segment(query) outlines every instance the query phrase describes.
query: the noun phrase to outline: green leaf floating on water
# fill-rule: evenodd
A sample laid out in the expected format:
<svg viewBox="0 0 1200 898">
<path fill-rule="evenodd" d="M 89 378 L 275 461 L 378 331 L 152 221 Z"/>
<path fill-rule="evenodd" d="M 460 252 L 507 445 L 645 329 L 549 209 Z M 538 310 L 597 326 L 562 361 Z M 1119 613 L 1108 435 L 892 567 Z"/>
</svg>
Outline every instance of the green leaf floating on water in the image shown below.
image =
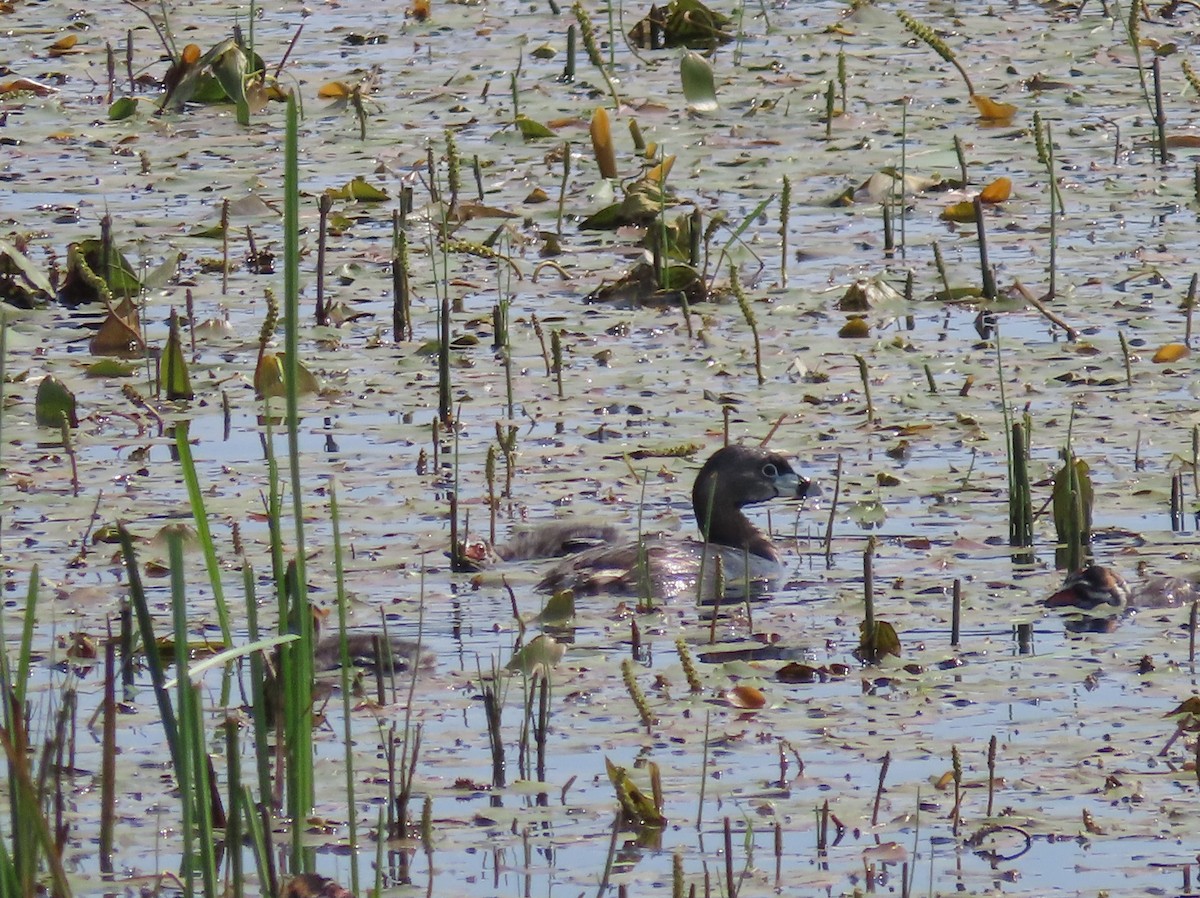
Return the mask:
<svg viewBox="0 0 1200 898">
<path fill-rule="evenodd" d="M 706 59 L 695 52 L 689 51 L 681 59 L 680 71 L 683 92 L 689 107 L 696 111 L 709 112 L 718 109 L 712 66 Z"/>
<path fill-rule="evenodd" d="M 538 669 L 549 670 L 557 666 L 565 654 L 566 648 L 551 637 L 544 635 L 539 635 L 515 653 L 505 668 L 510 671 L 531 675 Z"/>
<path fill-rule="evenodd" d="M 567 622 L 575 616 L 574 592 L 570 589 L 565 589 L 554 593 L 537 616 L 536 620 L 543 624 L 555 624 Z"/>
<path fill-rule="evenodd" d="M 556 136 L 555 132 L 546 126 L 523 115 L 518 115 L 515 121 L 517 127 L 525 141 L 547 138 L 551 138 Z"/>
<path fill-rule="evenodd" d="M 113 121 L 119 121 L 130 117 L 136 113 L 137 109 L 137 99 L 133 97 L 121 97 L 114 101 L 110 106 L 108 112 L 108 118 Z"/>
<path fill-rule="evenodd" d="M 139 366 L 133 363 L 111 358 L 105 358 L 93 363 L 86 368 L 86 376 L 93 378 L 119 378 L 130 377 L 138 372 Z"/>
<path fill-rule="evenodd" d="M 53 376 L 46 376 L 38 386 L 35 401 L 35 419 L 39 426 L 61 428 L 64 416 L 71 427 L 78 427 L 78 421 L 75 395 L 59 380 Z"/>
<path fill-rule="evenodd" d="M 389 198 L 387 191 L 369 184 L 363 177 L 356 177 L 340 188 L 329 188 L 325 193 L 334 199 L 354 200 L 362 202 L 383 202 Z"/>
</svg>

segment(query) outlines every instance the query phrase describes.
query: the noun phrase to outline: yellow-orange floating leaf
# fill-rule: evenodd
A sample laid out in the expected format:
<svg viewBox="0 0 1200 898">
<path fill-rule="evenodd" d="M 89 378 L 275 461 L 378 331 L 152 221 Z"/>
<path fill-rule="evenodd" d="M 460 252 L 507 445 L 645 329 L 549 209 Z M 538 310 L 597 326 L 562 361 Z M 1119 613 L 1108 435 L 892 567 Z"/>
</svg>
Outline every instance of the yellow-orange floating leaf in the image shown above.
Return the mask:
<svg viewBox="0 0 1200 898">
<path fill-rule="evenodd" d="M 857 339 L 868 337 L 870 332 L 868 323 L 866 319 L 861 317 L 854 317 L 847 320 L 838 333 L 839 336 L 844 338 Z"/>
<path fill-rule="evenodd" d="M 419 22 L 424 22 L 431 16 L 431 0 L 415 0 L 407 11 L 407 15 Z"/>
<path fill-rule="evenodd" d="M 743 709 L 760 709 L 766 705 L 766 698 L 760 690 L 753 686 L 739 685 L 730 690 L 726 693 L 725 698 L 732 707 Z"/>
<path fill-rule="evenodd" d="M 199 45 L 193 44 L 187 44 L 184 49 L 181 56 L 182 63 L 186 66 L 190 66 L 198 63 L 202 55 L 202 51 Z"/>
<path fill-rule="evenodd" d="M 649 170 L 646 174 L 645 179 L 660 185 L 670 173 L 676 158 L 675 154 L 664 158 L 660 163 Z"/>
<path fill-rule="evenodd" d="M 352 89 L 342 81 L 331 81 L 321 86 L 318 91 L 318 97 L 324 99 L 346 99 L 351 95 Z"/>
<path fill-rule="evenodd" d="M 987 97 L 973 94 L 970 98 L 972 102 L 976 107 L 982 119 L 993 122 L 1005 122 L 1011 120 L 1018 111 L 1015 105 L 995 101 Z"/>
<path fill-rule="evenodd" d="M 607 112 L 604 107 L 598 107 L 594 112 L 590 125 L 590 132 L 594 155 L 602 178 L 615 178 L 617 174 L 614 147 L 609 119 Z"/>
<path fill-rule="evenodd" d="M 54 42 L 49 48 L 48 55 L 54 57 L 65 55 L 74 52 L 75 47 L 78 42 L 78 36 L 74 34 L 69 34 Z"/>
<path fill-rule="evenodd" d="M 996 204 L 1004 202 L 1011 196 L 1012 188 L 1012 181 L 1007 177 L 1000 177 L 983 188 L 979 195 L 980 201 L 986 204 Z"/>
<path fill-rule="evenodd" d="M 975 221 L 975 210 L 973 202 L 969 201 L 962 201 L 948 206 L 943 210 L 940 216 L 941 219 L 960 223 L 970 223 Z"/>
<path fill-rule="evenodd" d="M 17 78 L 0 84 L 0 95 L 23 92 L 30 92 L 40 97 L 45 97 L 57 92 L 58 88 L 26 78 Z"/>
<path fill-rule="evenodd" d="M 1169 363 L 1181 360 L 1189 355 L 1189 349 L 1185 344 L 1179 343 L 1171 343 L 1163 346 L 1158 349 L 1151 360 L 1156 363 Z"/>
<path fill-rule="evenodd" d="M 1166 146 L 1169 148 L 1195 148 L 1200 147 L 1200 135 L 1190 134 L 1179 134 L 1177 135 L 1168 135 L 1166 139 Z"/>
</svg>

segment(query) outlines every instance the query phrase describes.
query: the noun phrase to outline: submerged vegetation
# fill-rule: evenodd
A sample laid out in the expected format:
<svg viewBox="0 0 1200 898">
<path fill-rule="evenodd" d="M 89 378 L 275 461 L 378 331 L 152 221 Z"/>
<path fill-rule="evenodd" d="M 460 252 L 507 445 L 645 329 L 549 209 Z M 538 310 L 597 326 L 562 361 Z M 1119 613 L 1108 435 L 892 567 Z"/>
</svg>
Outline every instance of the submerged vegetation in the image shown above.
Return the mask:
<svg viewBox="0 0 1200 898">
<path fill-rule="evenodd" d="M 1179 58 L 1200 32 L 1194 6 L 1060 4 L 975 11 L 868 2 L 718 8 L 693 0 L 643 8 L 591 4 L 332 4 L 288 10 L 249 4 L 15 3 L 0 3 L 11 52 L 0 74 L 0 187 L 1 529 L 5 564 L 0 882 L 4 896 L 160 889 L 187 894 L 480 894 L 620 889 L 713 895 L 1111 892 L 1118 869 L 1133 893 L 1187 888 L 1195 862 L 1190 825 L 1200 793 L 1194 686 L 1200 434 L 1194 355 L 1194 230 L 1200 199 L 1195 73 Z M 522 523 L 574 512 L 623 524 L 634 539 L 684 526 L 675 497 L 713 447 L 763 441 L 827 481 L 819 510 L 794 506 L 767 519 L 789 576 L 761 600 L 718 589 L 716 603 L 539 594 L 543 566 L 495 562 L 491 547 Z M 1172 602 L 1132 617 L 1046 617 L 1038 602 L 1091 563 L 1172 579 Z"/>
</svg>

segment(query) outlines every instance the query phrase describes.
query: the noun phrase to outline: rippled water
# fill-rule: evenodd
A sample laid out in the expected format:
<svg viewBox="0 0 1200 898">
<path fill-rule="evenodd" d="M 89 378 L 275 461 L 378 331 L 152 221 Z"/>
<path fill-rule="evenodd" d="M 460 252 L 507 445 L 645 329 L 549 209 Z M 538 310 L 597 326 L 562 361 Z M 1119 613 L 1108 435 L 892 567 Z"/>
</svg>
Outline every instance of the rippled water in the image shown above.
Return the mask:
<svg viewBox="0 0 1200 898">
<path fill-rule="evenodd" d="M 680 311 L 584 306 L 583 296 L 636 260 L 636 235 L 578 231 L 574 223 L 604 204 L 585 128 L 603 83 L 581 56 L 576 83 L 559 84 L 569 12 L 507 3 L 436 6 L 428 24 L 364 3 L 265 9 L 254 33 L 269 65 L 305 23 L 282 80 L 302 95 L 303 309 L 313 307 L 317 192 L 361 175 L 392 193 L 411 184 L 415 343 L 390 342 L 391 203 L 338 205 L 358 223 L 330 241 L 327 271 L 358 264 L 353 283 L 327 279 L 328 292 L 372 317 L 301 335 L 302 353 L 325 390 L 304 400 L 301 433 L 310 581 L 318 603 L 335 597 L 327 485 L 336 480 L 354 625 L 421 639 L 439 663 L 418 678 L 412 713 L 426 730 L 416 789 L 432 796 L 437 837 L 432 875 L 418 853 L 411 886 L 472 894 L 579 894 L 599 887 L 616 807 L 602 762 L 661 765 L 669 825 L 655 848 L 620 840 L 611 880 L 639 893 L 669 890 L 673 853 L 701 894 L 723 890 L 723 818 L 730 817 L 740 894 L 848 894 L 856 888 L 900 892 L 899 854 L 910 859 L 914 894 L 1135 894 L 1180 892 L 1195 857 L 1193 740 L 1181 739 L 1159 757 L 1175 725 L 1163 716 L 1196 691 L 1184 609 L 1142 612 L 1108 633 L 1073 635 L 1035 604 L 1058 586 L 1049 513 L 1037 520 L 1038 563 L 1017 569 L 1008 554 L 1001 378 L 1013 413 L 1030 412 L 1035 507 L 1045 500 L 1066 438 L 1093 469 L 1098 559 L 1126 573 L 1190 575 L 1195 564 L 1195 362 L 1151 363 L 1158 346 L 1184 339 L 1182 300 L 1195 266 L 1193 159 L 1153 164 L 1148 120 L 1124 27 L 1088 4 L 1080 16 L 1052 7 L 906 8 L 946 35 L 981 92 L 1020 106 L 1011 125 L 981 126 L 955 73 L 885 11 L 830 3 L 746 8 L 745 41 L 716 54 L 719 112 L 687 114 L 672 51 L 649 54 L 653 67 L 616 48 L 623 107 L 614 124 L 623 179 L 639 172 L 625 130 L 632 119 L 677 162 L 669 181 L 684 203 L 736 226 L 789 177 L 793 192 L 786 287 L 781 273 L 777 200 L 733 244 L 762 339 L 766 385 L 756 384 L 750 332 L 734 302 L 697 306 L 690 340 Z M 46 57 L 74 11 L 54 1 L 4 12 L 12 72 L 58 85 L 51 98 L 4 97 L 3 230 L 30 234 L 30 256 L 48 265 L 112 214 L 115 238 L 136 266 L 183 250 L 182 283 L 146 297 L 148 338 L 161 345 L 169 312 L 191 288 L 198 320 L 229 314 L 233 335 L 201 340 L 192 370 L 198 401 L 162 413 L 187 420 L 230 596 L 241 596 L 232 524 L 259 573 L 269 571 L 264 436 L 251 384 L 266 287 L 281 291 L 281 278 L 232 271 L 229 294 L 199 263 L 220 245 L 188 234 L 247 191 L 280 203 L 282 112 L 274 105 L 240 129 L 223 106 L 106 121 L 104 49 L 134 27 L 137 65 L 161 77 L 155 37 L 131 6 L 93 5 L 80 15 L 80 55 Z M 546 787 L 516 781 L 521 683 L 510 684 L 504 719 L 510 786 L 488 793 L 453 785 L 492 779 L 478 674 L 508 661 L 518 634 L 499 573 L 460 575 L 448 571 L 448 491 L 455 473 L 473 534 L 487 533 L 485 455 L 507 413 L 503 367 L 492 348 L 491 309 L 501 295 L 510 302 L 517 464 L 499 525 L 576 513 L 690 533 L 686 499 L 698 460 L 721 442 L 724 404 L 733 440 L 771 439 L 825 486 L 820 503 L 756 513 L 784 546 L 789 575 L 771 600 L 729 610 L 715 629 L 716 650 L 772 645 L 777 655 L 851 666 L 848 677 L 805 686 L 775 680 L 780 661 L 702 662 L 705 694 L 690 696 L 673 642 L 681 634 L 697 653 L 712 651 L 708 624 L 686 602 L 636 617 L 644 647 L 637 673 L 658 721 L 647 735 L 620 679 L 635 615 L 606 599 L 581 600 L 569 650 L 555 674 Z M 69 567 L 99 499 L 98 524 L 123 519 L 141 537 L 190 512 L 169 441 L 106 380 L 88 380 L 84 319 L 52 307 L 18 317 L 9 333 L 3 423 L 6 632 L 12 645 L 33 564 L 43 579 L 33 691 L 35 732 L 43 732 L 63 681 L 56 638 L 75 630 L 101 635 L 122 594 L 122 567 L 105 544 Z M 904 254 L 884 254 L 878 205 L 829 206 L 832 197 L 887 165 L 957 178 L 952 137 L 963 138 L 973 189 L 1002 174 L 1014 179 L 1014 197 L 987 215 L 990 251 L 1002 290 L 1018 279 L 1041 296 L 1049 262 L 1047 179 L 1029 133 L 1034 109 L 1052 126 L 1067 215 L 1059 220 L 1055 311 L 1082 332 L 1073 344 L 1018 300 L 998 303 L 999 346 L 975 330 L 976 305 L 940 303 L 932 244 L 940 245 L 953 287 L 978 282 L 975 229 L 939 221 L 945 195 L 908 196 Z M 479 337 L 452 357 L 459 430 L 432 466 L 437 371 L 418 346 L 437 337 L 425 149 L 441 160 L 449 127 L 465 160 L 480 157 L 487 205 L 515 211 L 506 242 L 520 280 L 475 257 L 449 257 L 454 334 Z M 178 806 L 149 689 L 120 723 L 118 868 L 126 876 L 176 868 Z M 318 871 L 348 883 L 339 700 L 318 734 Z M 81 727 L 71 793 L 69 859 L 79 893 L 110 891 L 95 871 L 99 752 Z M 852 513 L 878 501 L 887 516 L 874 530 L 877 613 L 898 629 L 904 657 L 862 670 L 855 662 L 866 532 Z M 360 832 L 373 825 L 384 798 L 379 742 L 403 718 L 405 689 L 377 710 L 354 711 Z M 67 459 L 32 419 L 36 381 L 53 372 L 77 392 L 85 418 L 75 437 L 81 489 L 73 496 Z M 912 268 L 916 295 L 871 309 L 869 339 L 843 340 L 837 300 L 855 279 L 886 275 L 898 289 Z M 170 10 L 177 38 L 209 47 L 246 9 L 216 2 Z M 377 65 L 365 143 L 351 114 L 316 99 L 321 83 L 355 77 Z M 541 230 L 554 230 L 562 164 L 548 155 L 571 141 L 562 264 L 571 280 L 535 270 Z M 1191 133 L 1194 101 L 1173 57 L 1163 58 L 1171 134 Z M 511 128 L 510 76 L 518 67 L 521 112 L 559 128 L 560 140 L 524 144 Z M 845 48 L 850 102 L 826 141 L 822 96 Z M 200 557 L 189 557 L 190 615 L 197 633 L 213 626 L 212 602 Z M 280 222 L 270 214 L 237 221 L 233 255 L 245 254 L 244 228 L 282 257 Z M 532 316 L 564 342 L 563 399 L 547 372 Z M 953 791 L 939 785 L 955 746 L 963 758 L 962 825 L 952 833 Z M 1196 39 L 1191 10 L 1142 32 L 1186 47 Z M 827 801 L 848 832 L 819 857 L 816 810 Z M 537 612 L 536 570 L 507 568 L 522 614 Z M 1184 473 L 1187 531 L 1171 532 L 1168 506 L 1172 473 Z M 722 698 L 737 683 L 761 687 L 767 707 L 741 713 Z M 950 589 L 957 578 L 965 591 L 962 647 L 950 647 Z M 839 457 L 844 465 L 829 564 L 821 547 Z M 625 452 L 701 444 L 693 459 L 624 460 Z M 91 717 L 101 688 L 94 673 L 79 681 L 81 722 Z M 986 817 L 987 747 L 998 738 L 993 816 Z M 1037 73 L 1069 84 L 1061 90 L 1022 93 L 1019 82 Z M 352 856 L 371 883 L 376 845 L 366 840 Z M 867 362 L 876 423 L 870 424 L 856 354 Z M 482 241 L 501 221 L 478 218 L 460 232 Z M 388 34 L 388 43 L 351 48 L 347 32 Z M 1127 386 L 1118 330 L 1132 346 L 1132 384 Z M 969 838 L 997 822 L 1014 827 L 972 844 Z M 529 52 L 545 39 L 560 49 L 550 61 Z M 1016 624 L 1033 624 L 1029 646 L 1014 638 Z M 891 761 L 875 813 L 883 754 Z"/>
</svg>

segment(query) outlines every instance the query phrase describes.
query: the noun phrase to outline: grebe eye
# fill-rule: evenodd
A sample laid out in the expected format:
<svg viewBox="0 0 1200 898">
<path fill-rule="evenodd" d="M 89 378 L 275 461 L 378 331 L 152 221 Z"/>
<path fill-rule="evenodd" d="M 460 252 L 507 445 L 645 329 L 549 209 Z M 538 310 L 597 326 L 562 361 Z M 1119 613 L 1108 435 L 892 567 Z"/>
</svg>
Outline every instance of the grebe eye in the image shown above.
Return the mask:
<svg viewBox="0 0 1200 898">
<path fill-rule="evenodd" d="M 773 479 L 779 475 L 776 466 L 771 463 L 766 463 L 762 469 L 762 474 L 769 479 Z"/>
</svg>

